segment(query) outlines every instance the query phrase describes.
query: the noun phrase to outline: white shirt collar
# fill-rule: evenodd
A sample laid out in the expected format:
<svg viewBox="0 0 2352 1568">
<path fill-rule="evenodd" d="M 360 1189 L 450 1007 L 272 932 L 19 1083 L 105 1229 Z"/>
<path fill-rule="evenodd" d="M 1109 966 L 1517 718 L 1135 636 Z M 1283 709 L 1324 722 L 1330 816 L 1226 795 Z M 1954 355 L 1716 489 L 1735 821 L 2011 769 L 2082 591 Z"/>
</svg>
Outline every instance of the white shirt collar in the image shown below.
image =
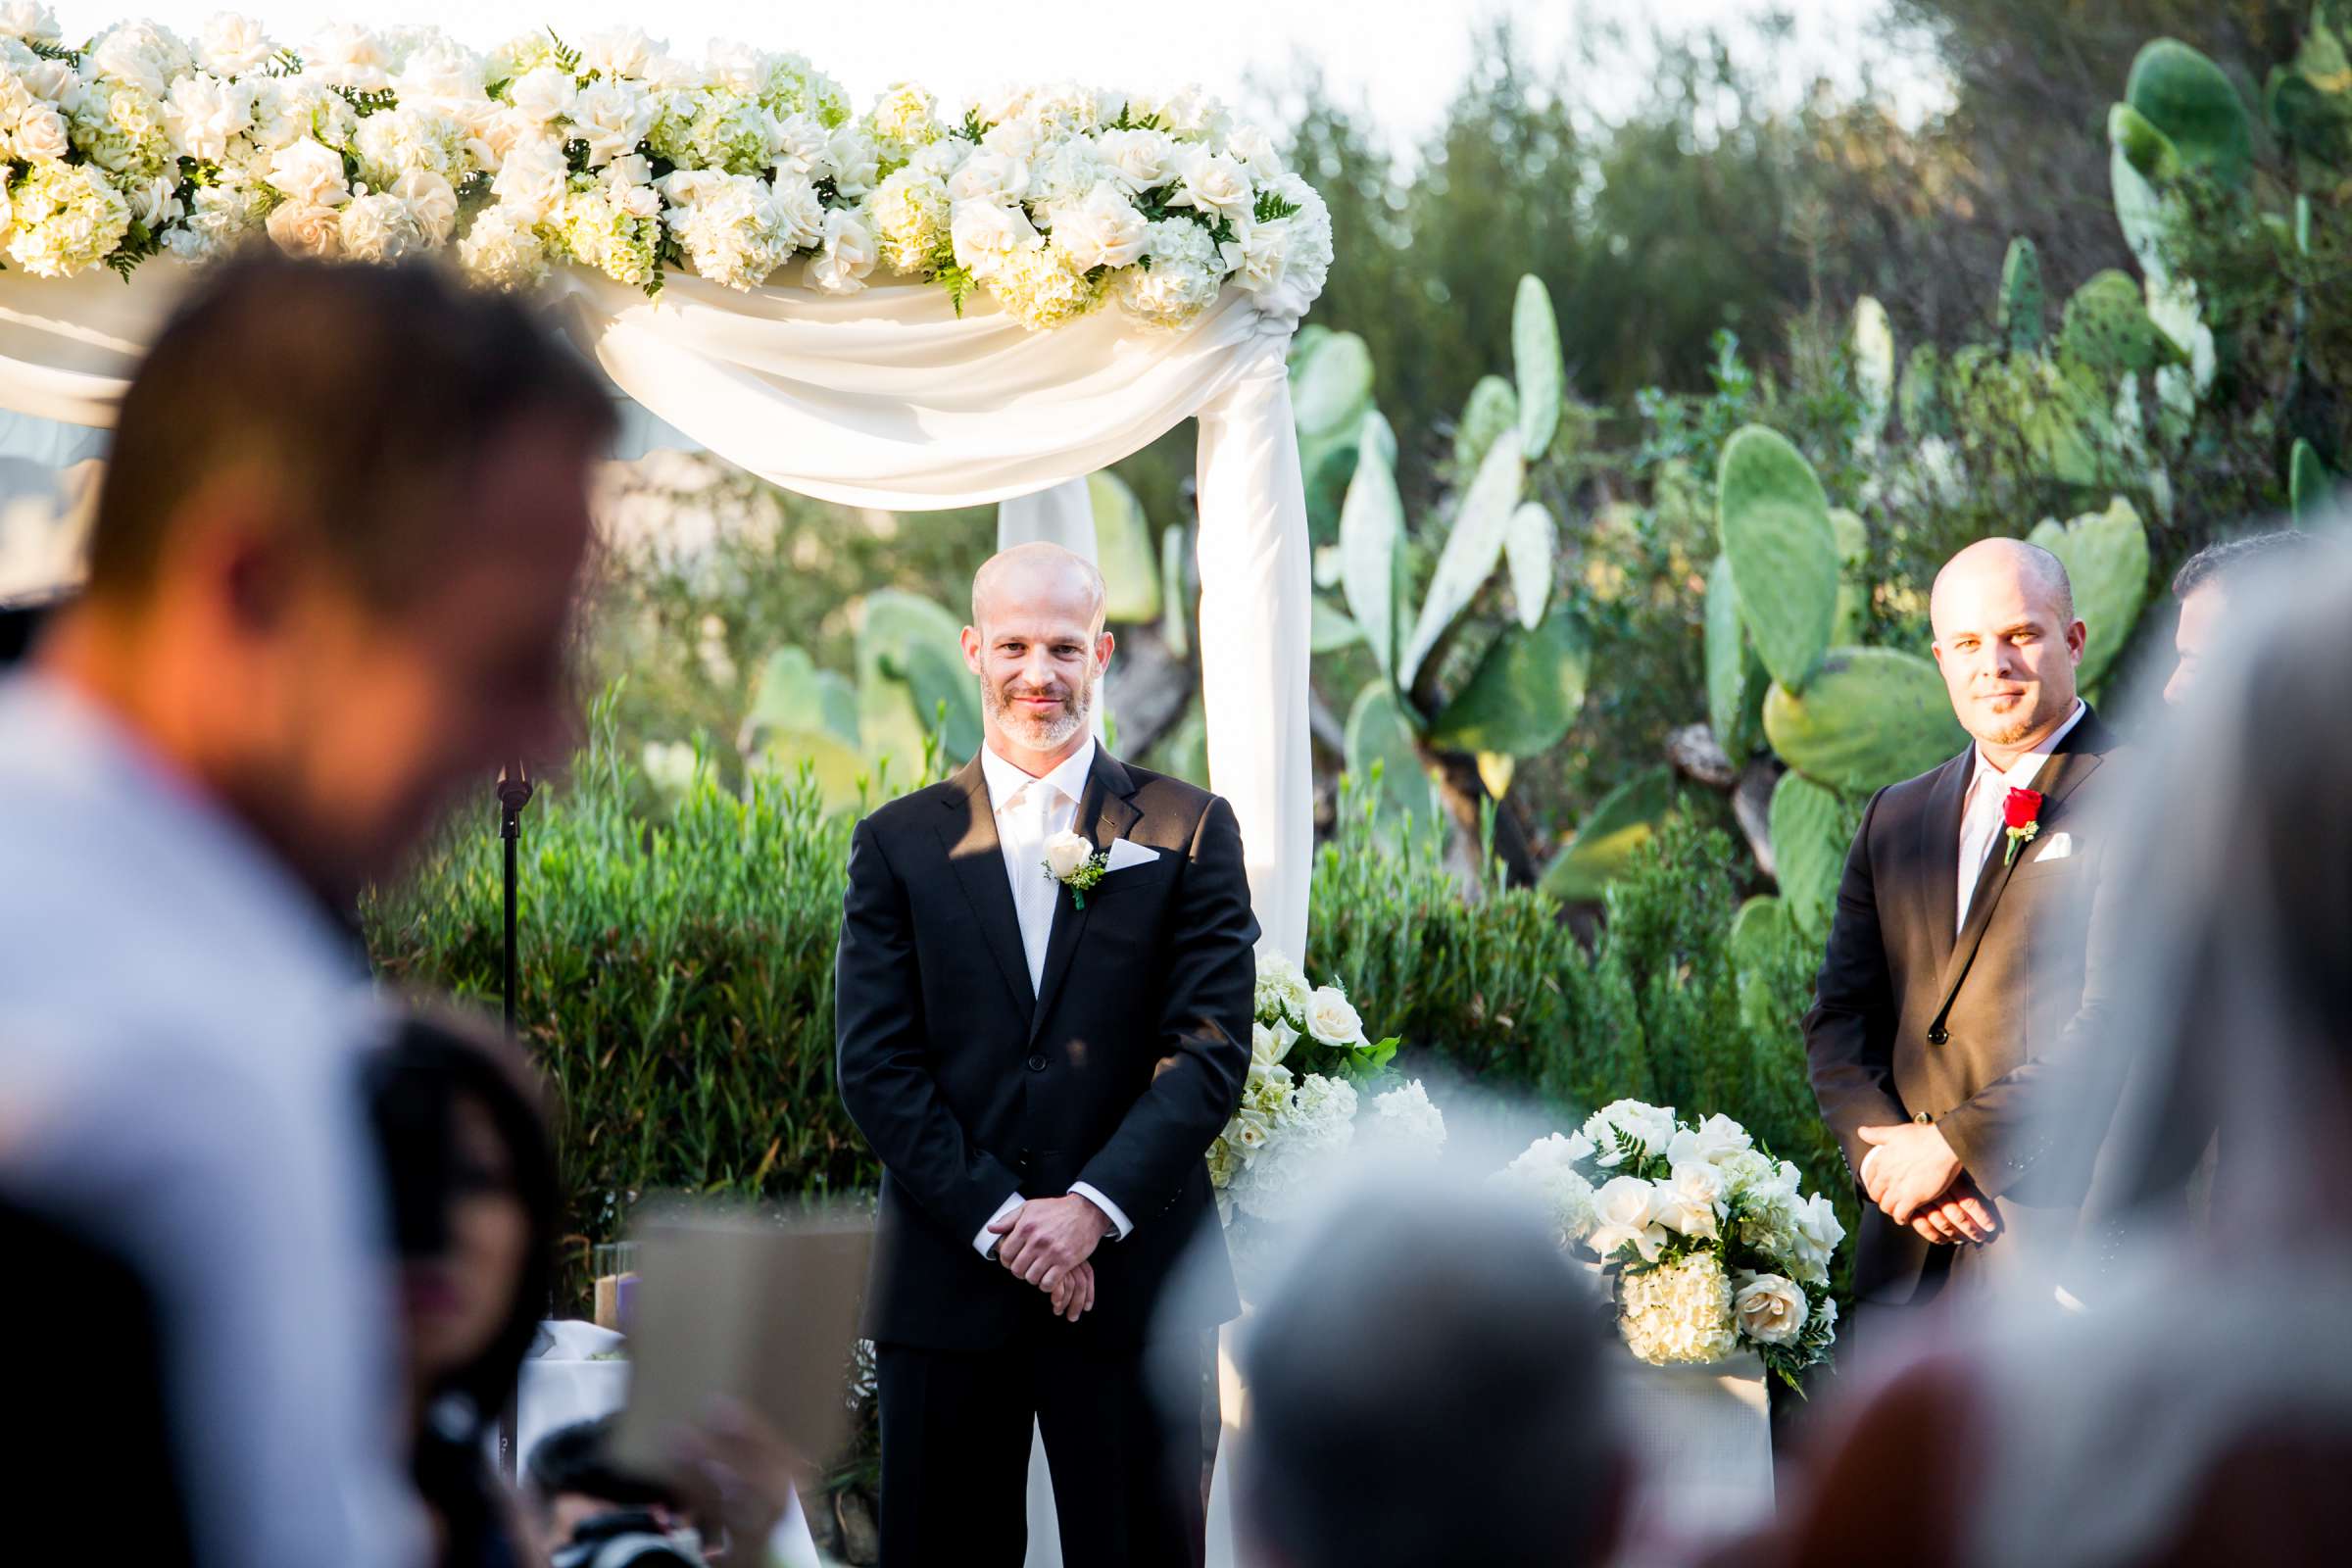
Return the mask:
<svg viewBox="0 0 2352 1568">
<path fill-rule="evenodd" d="M 983 743 L 981 762 L 993 811 L 1000 811 L 1012 797 L 1033 781 L 1033 776 L 998 754 L 993 747 Z M 1074 804 L 1080 800 L 1095 758 L 1097 744 L 1091 735 L 1082 747 L 1042 778 Z"/>
<path fill-rule="evenodd" d="M 2080 723 L 2087 711 L 2086 704 L 2079 697 L 2067 720 L 2032 751 L 2021 756 L 2005 770 L 1995 768 L 1980 747 L 1974 749 L 1976 763 L 1971 787 L 1988 774 L 2011 788 L 2029 788 L 2044 763 L 2064 738 Z"/>
</svg>

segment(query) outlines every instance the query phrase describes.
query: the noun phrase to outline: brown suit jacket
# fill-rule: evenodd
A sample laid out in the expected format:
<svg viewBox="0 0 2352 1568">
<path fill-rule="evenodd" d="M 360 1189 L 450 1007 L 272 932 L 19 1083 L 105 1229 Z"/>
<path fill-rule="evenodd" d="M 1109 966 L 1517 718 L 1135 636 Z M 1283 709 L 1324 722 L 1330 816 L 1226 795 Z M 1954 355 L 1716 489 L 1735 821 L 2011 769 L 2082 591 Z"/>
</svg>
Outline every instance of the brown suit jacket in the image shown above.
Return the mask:
<svg viewBox="0 0 2352 1568">
<path fill-rule="evenodd" d="M 1994 1267 L 2031 1240 L 2064 1241 L 2076 1222 L 2092 1149 L 2047 1134 L 2040 1112 L 2056 1094 L 2082 1082 L 2118 969 L 2107 890 L 2108 818 L 2130 771 L 2115 735 L 2088 710 L 2045 762 L 2034 786 L 2045 795 L 2038 835 L 2005 865 L 2006 839 L 1998 836 L 1980 871 L 1966 922 L 1955 935 L 1961 805 L 1975 762 L 1975 749 L 1873 798 L 1846 860 L 1814 1004 L 1804 1021 L 1810 1075 L 1823 1115 L 1857 1173 L 1868 1151 L 1860 1127 L 1911 1121 L 1936 1123 L 1974 1182 L 1996 1202 L 2005 1230 L 1984 1248 L 1933 1247 L 1864 1200 L 1854 1275 L 1859 1299 L 1891 1305 L 1930 1298 L 1951 1275 Z M 2052 854 L 2062 833 L 2072 853 Z"/>
</svg>

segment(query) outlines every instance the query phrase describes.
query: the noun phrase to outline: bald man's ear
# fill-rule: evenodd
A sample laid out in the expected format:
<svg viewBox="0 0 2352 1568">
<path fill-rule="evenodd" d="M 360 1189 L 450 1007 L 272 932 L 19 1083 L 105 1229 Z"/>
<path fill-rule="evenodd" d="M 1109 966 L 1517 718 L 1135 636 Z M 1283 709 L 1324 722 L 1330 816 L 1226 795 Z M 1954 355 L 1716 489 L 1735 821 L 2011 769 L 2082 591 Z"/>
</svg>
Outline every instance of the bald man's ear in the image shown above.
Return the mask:
<svg viewBox="0 0 2352 1568">
<path fill-rule="evenodd" d="M 960 631 L 959 642 L 968 669 L 976 675 L 984 674 L 982 660 L 983 645 L 977 628 L 967 624 Z"/>
<path fill-rule="evenodd" d="M 1096 645 L 1095 656 L 1096 671 L 1098 675 L 1106 670 L 1116 646 L 1114 636 L 1106 629 L 1100 636 Z"/>
<path fill-rule="evenodd" d="M 2078 617 L 2069 626 L 2066 633 L 2066 639 L 2075 662 L 2080 662 L 2086 649 L 2087 633 L 2086 623 Z"/>
</svg>

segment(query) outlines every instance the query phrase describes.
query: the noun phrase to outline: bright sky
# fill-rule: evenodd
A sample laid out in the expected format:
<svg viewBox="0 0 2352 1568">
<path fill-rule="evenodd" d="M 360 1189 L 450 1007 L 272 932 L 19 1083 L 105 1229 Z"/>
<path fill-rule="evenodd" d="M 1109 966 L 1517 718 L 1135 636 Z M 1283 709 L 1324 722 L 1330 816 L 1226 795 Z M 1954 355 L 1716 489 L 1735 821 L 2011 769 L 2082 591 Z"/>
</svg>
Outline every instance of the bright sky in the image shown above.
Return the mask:
<svg viewBox="0 0 2352 1568">
<path fill-rule="evenodd" d="M 1615 25 L 1637 34 L 1720 24 L 1740 34 L 1775 7 L 1752 0 L 885 0 L 882 4 L 779 5 L 773 0 L 667 0 L 654 6 L 594 0 L 371 0 L 363 7 L 326 0 L 260 0 L 226 7 L 219 0 L 50 0 L 69 37 L 78 40 L 116 21 L 143 15 L 186 35 L 220 9 L 237 9 L 260 18 L 279 41 L 295 45 L 325 22 L 362 19 L 374 25 L 430 23 L 480 49 L 561 16 L 567 37 L 616 25 L 636 25 L 692 54 L 712 36 L 800 51 L 846 85 L 860 103 L 897 79 L 917 78 L 949 98 L 1011 80 L 1073 78 L 1152 88 L 1197 82 L 1231 100 L 1244 101 L 1250 76 L 1287 82 L 1297 60 L 1312 60 L 1341 98 L 1361 102 L 1392 134 L 1408 141 L 1437 122 L 1468 60 L 1474 32 L 1492 18 L 1509 16 L 1534 58 L 1555 60 L 1583 29 Z M 1802 15 L 1792 25 L 1797 78 L 1825 74 L 1850 88 L 1867 59 L 1911 109 L 1935 97 L 1923 68 L 1883 58 L 1865 32 L 1885 0 L 1799 0 L 1779 8 Z"/>
</svg>

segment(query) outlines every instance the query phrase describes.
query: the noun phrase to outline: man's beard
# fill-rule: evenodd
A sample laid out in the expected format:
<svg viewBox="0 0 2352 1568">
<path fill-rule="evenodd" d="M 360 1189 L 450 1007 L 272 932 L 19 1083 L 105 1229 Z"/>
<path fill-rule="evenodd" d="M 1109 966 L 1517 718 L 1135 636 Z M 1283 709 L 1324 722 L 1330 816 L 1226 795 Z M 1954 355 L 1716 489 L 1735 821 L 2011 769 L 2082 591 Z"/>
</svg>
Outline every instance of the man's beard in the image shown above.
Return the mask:
<svg viewBox="0 0 2352 1568">
<path fill-rule="evenodd" d="M 2001 747 L 2013 746 L 2049 727 L 2073 706 L 2071 698 L 2063 708 L 2046 707 L 2046 693 L 2037 689 L 2034 707 L 2024 717 L 2008 719 L 1999 729 L 1983 734 L 1979 738 L 1986 744 Z"/>
<path fill-rule="evenodd" d="M 988 708 L 998 726 L 1023 747 L 1034 752 L 1052 752 L 1066 743 L 1089 722 L 1096 684 L 1090 679 L 1072 695 L 1065 698 L 1061 710 L 1048 717 L 1033 716 L 1016 708 L 1016 698 L 1036 694 L 1015 688 L 1015 683 L 985 687 Z"/>
</svg>

